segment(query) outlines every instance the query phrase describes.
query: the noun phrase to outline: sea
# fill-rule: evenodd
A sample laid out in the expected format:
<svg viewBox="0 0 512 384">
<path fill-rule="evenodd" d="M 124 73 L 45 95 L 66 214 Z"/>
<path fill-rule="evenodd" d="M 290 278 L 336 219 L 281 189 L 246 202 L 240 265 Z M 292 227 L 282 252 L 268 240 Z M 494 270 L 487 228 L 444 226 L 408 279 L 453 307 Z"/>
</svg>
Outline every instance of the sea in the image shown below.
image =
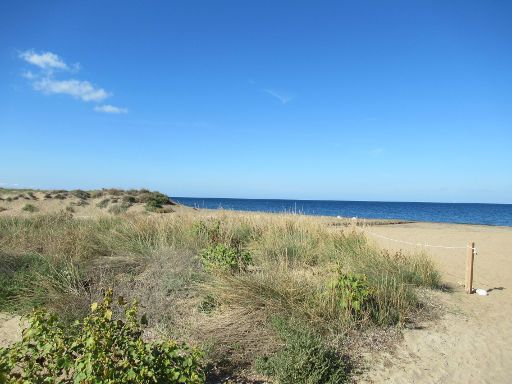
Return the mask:
<svg viewBox="0 0 512 384">
<path fill-rule="evenodd" d="M 391 219 L 409 221 L 453 223 L 487 225 L 498 226 L 512 226 L 512 204 L 455 203 L 405 202 L 346 201 L 310 200 L 253 199 L 223 198 L 207 198 L 176 197 L 172 199 L 186 206 L 200 208 L 281 213 L 280 212 L 310 215 L 353 217 L 371 219 Z"/>
</svg>

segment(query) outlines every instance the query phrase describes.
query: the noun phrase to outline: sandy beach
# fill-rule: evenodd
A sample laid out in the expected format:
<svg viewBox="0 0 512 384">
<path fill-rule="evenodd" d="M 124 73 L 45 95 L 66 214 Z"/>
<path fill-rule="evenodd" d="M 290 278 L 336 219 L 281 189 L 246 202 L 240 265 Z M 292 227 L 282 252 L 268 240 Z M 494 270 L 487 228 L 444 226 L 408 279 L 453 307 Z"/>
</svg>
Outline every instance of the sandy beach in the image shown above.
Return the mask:
<svg viewBox="0 0 512 384">
<path fill-rule="evenodd" d="M 425 248 L 438 265 L 443 274 L 444 281 L 454 292 L 436 294 L 443 306 L 441 319 L 431 323 L 422 324 L 421 329 L 404 330 L 404 339 L 392 354 L 370 357 L 372 368 L 359 382 L 374 383 L 510 383 L 510 369 L 512 365 L 512 293 L 510 285 L 512 281 L 512 268 L 510 261 L 512 254 L 512 228 L 447 224 L 421 223 L 379 226 L 367 228 L 374 234 L 404 241 L 449 246 L 463 246 L 469 241 L 474 241 L 477 252 L 474 267 L 474 287 L 489 290 L 489 296 L 468 295 L 464 291 L 465 250 L 436 248 Z M 368 237 L 382 247 L 394 250 L 418 251 L 423 248 L 387 240 L 368 233 Z"/>
</svg>

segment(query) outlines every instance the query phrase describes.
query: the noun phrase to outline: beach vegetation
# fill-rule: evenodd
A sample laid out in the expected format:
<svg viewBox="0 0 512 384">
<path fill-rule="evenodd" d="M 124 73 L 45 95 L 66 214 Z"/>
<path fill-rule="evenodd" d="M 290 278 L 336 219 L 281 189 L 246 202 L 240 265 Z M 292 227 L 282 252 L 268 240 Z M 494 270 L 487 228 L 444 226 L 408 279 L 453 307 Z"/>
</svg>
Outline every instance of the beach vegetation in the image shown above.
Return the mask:
<svg viewBox="0 0 512 384">
<path fill-rule="evenodd" d="M 26 313 L 33 307 L 59 314 L 60 323 L 71 324 L 88 316 L 90 302 L 101 302 L 101 292 L 110 287 L 130 301 L 139 299 L 148 315 L 150 331 L 159 339 L 173 339 L 202 347 L 208 375 L 218 375 L 223 372 L 232 377 L 256 370 L 277 382 L 287 383 L 296 382 L 314 383 L 344 381 L 350 370 L 351 360 L 372 331 L 385 332 L 421 320 L 426 309 L 422 291 L 440 287 L 440 274 L 429 258 L 421 254 L 390 253 L 374 246 L 359 232 L 341 228 L 331 228 L 318 219 L 301 215 L 224 212 L 208 213 L 191 210 L 174 215 L 149 215 L 144 212 L 127 215 L 93 216 L 77 219 L 68 212 L 27 216 L 0 216 L 0 310 Z"/>
</svg>

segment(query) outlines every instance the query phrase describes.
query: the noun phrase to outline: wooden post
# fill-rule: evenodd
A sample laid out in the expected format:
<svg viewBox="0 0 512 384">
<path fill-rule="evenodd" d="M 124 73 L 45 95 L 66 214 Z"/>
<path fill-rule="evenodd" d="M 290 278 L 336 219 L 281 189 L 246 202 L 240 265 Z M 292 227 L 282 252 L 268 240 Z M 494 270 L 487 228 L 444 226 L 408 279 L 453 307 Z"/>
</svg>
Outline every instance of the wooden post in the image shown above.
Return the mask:
<svg viewBox="0 0 512 384">
<path fill-rule="evenodd" d="M 475 247 L 475 243 L 473 242 L 468 242 L 467 251 L 466 264 L 465 287 L 466 293 L 470 293 L 469 294 L 473 293 L 473 270 L 474 260 L 475 250 L 474 252 Z"/>
</svg>

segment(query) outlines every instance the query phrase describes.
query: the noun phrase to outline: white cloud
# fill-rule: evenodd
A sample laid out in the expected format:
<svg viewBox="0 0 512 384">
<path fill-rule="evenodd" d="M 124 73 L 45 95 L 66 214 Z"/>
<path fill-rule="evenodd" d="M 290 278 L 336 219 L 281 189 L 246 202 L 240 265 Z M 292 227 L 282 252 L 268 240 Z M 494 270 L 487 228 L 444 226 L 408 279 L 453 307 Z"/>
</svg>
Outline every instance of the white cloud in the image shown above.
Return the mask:
<svg viewBox="0 0 512 384">
<path fill-rule="evenodd" d="M 112 95 L 104 89 L 93 84 L 89 81 L 72 78 L 68 79 L 57 79 L 62 75 L 62 71 L 54 71 L 57 70 L 76 72 L 80 71 L 80 63 L 69 65 L 60 57 L 56 53 L 48 52 L 37 53 L 33 49 L 19 53 L 19 57 L 28 63 L 38 68 L 35 72 L 26 70 L 20 75 L 30 81 L 34 89 L 45 94 L 62 94 L 67 95 L 85 102 L 94 102 L 99 103 Z M 128 112 L 127 108 L 121 108 L 110 105 L 99 105 L 93 109 L 99 112 L 119 114 Z"/>
<path fill-rule="evenodd" d="M 57 55 L 51 52 L 45 52 L 38 54 L 32 50 L 28 50 L 23 52 L 19 55 L 22 59 L 29 63 L 37 66 L 43 69 L 62 69 L 64 70 L 69 69 L 68 65 Z"/>
<path fill-rule="evenodd" d="M 277 99 L 283 104 L 287 104 L 289 102 L 293 99 L 293 96 L 286 94 L 282 92 L 271 89 L 263 89 L 263 91 Z"/>
<path fill-rule="evenodd" d="M 86 102 L 92 101 L 99 102 L 110 96 L 110 94 L 103 89 L 94 87 L 90 82 L 73 79 L 67 80 L 55 80 L 49 76 L 33 82 L 33 87 L 37 90 L 47 94 L 66 94 L 82 100 Z"/>
<path fill-rule="evenodd" d="M 98 112 L 116 114 L 123 114 L 128 112 L 127 108 L 122 108 L 111 105 L 105 104 L 106 105 L 102 105 L 94 107 L 94 111 Z"/>
</svg>

